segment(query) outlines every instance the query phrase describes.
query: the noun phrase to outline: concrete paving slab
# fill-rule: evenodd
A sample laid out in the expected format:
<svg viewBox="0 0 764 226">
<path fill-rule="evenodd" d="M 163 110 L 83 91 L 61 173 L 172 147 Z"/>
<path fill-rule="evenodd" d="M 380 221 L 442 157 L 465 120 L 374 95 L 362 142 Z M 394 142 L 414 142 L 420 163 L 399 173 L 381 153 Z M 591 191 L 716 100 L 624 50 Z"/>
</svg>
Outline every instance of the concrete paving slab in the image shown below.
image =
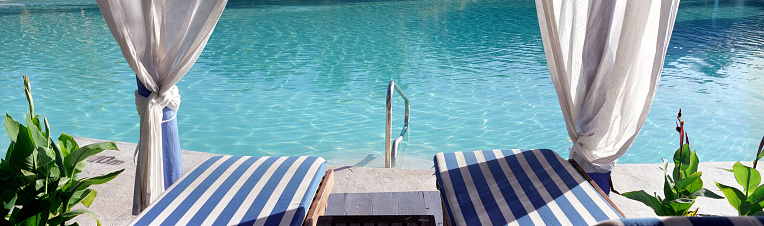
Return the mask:
<svg viewBox="0 0 764 226">
<path fill-rule="evenodd" d="M 426 169 L 417 169 L 373 168 L 349 166 L 329 166 L 334 169 L 335 177 L 335 183 L 331 193 L 358 193 L 381 192 L 423 191 L 436 191 L 435 180 L 434 169 L 430 170 Z"/>
</svg>

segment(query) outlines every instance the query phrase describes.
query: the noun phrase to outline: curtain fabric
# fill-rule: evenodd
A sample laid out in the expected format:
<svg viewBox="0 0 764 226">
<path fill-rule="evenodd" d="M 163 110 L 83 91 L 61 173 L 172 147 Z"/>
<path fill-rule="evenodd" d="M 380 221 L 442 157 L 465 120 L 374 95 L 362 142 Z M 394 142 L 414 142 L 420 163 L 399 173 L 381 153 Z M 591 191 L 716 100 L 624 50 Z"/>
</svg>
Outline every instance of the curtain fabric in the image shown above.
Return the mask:
<svg viewBox="0 0 764 226">
<path fill-rule="evenodd" d="M 178 109 L 180 102 L 179 92 L 175 85 L 192 66 L 203 50 L 228 0 L 153 0 L 139 1 L 117 0 L 97 0 L 98 5 L 115 39 L 120 47 L 124 57 L 138 78 L 151 93 L 147 98 L 135 93 L 135 104 L 140 117 L 140 139 L 136 150 L 137 160 L 133 213 L 138 214 L 164 191 L 162 159 L 162 137 L 161 128 L 163 108 Z"/>
<path fill-rule="evenodd" d="M 618 158 L 624 155 L 634 141 L 646 118 L 656 91 L 680 0 L 608 0 L 598 1 L 570 0 L 536 0 L 537 13 L 546 57 L 550 73 L 558 98 L 572 145 L 569 158 L 576 160 L 587 173 L 606 173 L 612 171 Z"/>
</svg>

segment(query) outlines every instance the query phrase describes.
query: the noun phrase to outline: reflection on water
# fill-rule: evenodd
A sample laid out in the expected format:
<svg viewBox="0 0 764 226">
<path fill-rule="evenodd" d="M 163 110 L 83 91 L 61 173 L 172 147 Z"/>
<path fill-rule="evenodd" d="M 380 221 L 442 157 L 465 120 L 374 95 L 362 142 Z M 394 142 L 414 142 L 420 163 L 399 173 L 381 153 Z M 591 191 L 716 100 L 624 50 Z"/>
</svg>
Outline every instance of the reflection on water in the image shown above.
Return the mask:
<svg viewBox="0 0 764 226">
<path fill-rule="evenodd" d="M 567 134 L 547 69 L 533 1 L 431 0 L 412 1 L 374 0 L 318 0 L 252 1 L 230 0 L 209 42 L 196 64 L 178 85 L 184 100 L 178 116 L 183 149 L 242 155 L 320 155 L 333 164 L 353 164 L 384 155 L 384 101 L 387 82 L 393 78 L 402 85 L 412 102 L 410 135 L 404 144 L 405 156 L 426 159 L 425 163 L 405 167 L 428 168 L 435 152 L 503 148 L 549 148 L 567 156 Z M 681 2 L 661 81 L 651 112 L 634 146 L 620 162 L 633 163 L 659 162 L 659 157 L 668 158 L 675 148 L 673 125 L 677 108 L 683 107 L 688 131 L 702 161 L 750 160 L 764 130 L 764 91 L 760 88 L 764 83 L 764 3 L 757 1 L 686 1 Z M 38 111 L 48 116 L 55 132 L 66 131 L 73 135 L 130 142 L 137 142 L 138 118 L 132 101 L 135 81 L 94 2 L 49 3 L 0 1 L 0 82 L 0 109 L 20 119 L 26 108 L 20 77 L 21 73 L 31 74 Z M 402 100 L 394 100 L 394 129 L 403 117 Z M 7 146 L 8 140 L 0 138 L 0 146 Z"/>
<path fill-rule="evenodd" d="M 682 107 L 685 114 L 684 119 L 688 121 L 689 135 L 694 142 L 693 146 L 698 152 L 702 161 L 735 161 L 752 159 L 759 140 L 764 136 L 764 115 L 761 111 L 764 107 L 764 100 L 761 88 L 764 71 L 764 17 L 764 1 L 683 1 L 681 3 L 667 55 L 659 89 L 644 129 L 631 150 L 644 150 L 665 156 L 671 146 L 665 144 L 677 142 L 669 126 L 678 108 Z M 641 152 L 630 152 L 628 157 L 640 158 Z M 662 132 L 665 136 L 657 136 Z"/>
</svg>

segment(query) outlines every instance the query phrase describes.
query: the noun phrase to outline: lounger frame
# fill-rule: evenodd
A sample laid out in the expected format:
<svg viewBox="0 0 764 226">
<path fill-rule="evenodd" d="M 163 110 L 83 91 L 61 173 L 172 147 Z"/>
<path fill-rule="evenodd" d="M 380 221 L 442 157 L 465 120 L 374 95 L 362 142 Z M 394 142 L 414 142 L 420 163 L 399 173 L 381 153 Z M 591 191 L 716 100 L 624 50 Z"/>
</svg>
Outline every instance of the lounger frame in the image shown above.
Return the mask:
<svg viewBox="0 0 764 226">
<path fill-rule="evenodd" d="M 322 179 L 320 183 L 316 193 L 307 212 L 306 217 L 303 223 L 303 226 L 316 226 L 319 217 L 324 215 L 328 202 L 328 198 L 330 194 L 334 182 L 333 173 L 333 169 L 328 169 Z"/>
</svg>

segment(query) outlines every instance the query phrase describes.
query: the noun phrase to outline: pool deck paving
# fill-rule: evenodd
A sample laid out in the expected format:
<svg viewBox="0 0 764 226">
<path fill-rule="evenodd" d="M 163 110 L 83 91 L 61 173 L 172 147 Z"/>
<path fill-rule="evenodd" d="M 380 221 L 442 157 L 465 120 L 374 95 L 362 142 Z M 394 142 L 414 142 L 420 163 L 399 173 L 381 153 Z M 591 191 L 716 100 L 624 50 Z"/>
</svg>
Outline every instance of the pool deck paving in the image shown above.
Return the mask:
<svg viewBox="0 0 764 226">
<path fill-rule="evenodd" d="M 394 213 L 435 214 L 438 225 L 442 224 L 440 202 L 435 183 L 434 169 L 392 169 L 351 166 L 328 166 L 335 171 L 335 180 L 330 197 L 326 215 L 359 214 L 377 214 Z M 135 170 L 134 157 L 135 143 L 115 142 L 120 151 L 107 150 L 89 158 L 85 170 L 80 174 L 80 178 L 96 176 L 122 169 L 126 170 L 113 180 L 105 184 L 92 186 L 99 193 L 89 209 L 97 215 L 103 225 L 127 225 L 136 217 L 132 215 L 132 199 Z M 650 194 L 656 192 L 662 196 L 663 176 L 662 164 L 618 164 L 612 175 L 614 187 L 619 193 L 643 189 Z M 703 173 L 704 187 L 722 195 L 713 181 L 732 186 L 738 186 L 732 173 L 723 169 L 732 168 L 733 162 L 702 162 L 698 169 Z M 656 216 L 650 208 L 639 202 L 611 193 L 610 197 L 619 209 L 629 218 Z M 718 215 L 736 215 L 736 211 L 725 199 L 698 198 L 694 206 L 699 209 L 699 214 Z M 187 171 L 208 158 L 217 154 L 189 151 L 183 150 L 182 157 L 184 171 Z M 90 216 L 83 215 L 73 219 L 81 225 L 97 225 Z M 102 140 L 77 137 L 77 142 L 82 146 Z M 376 200 L 415 200 L 403 202 L 373 202 Z M 79 204 L 74 209 L 85 207 Z M 752 163 L 742 162 L 748 166 Z"/>
</svg>

